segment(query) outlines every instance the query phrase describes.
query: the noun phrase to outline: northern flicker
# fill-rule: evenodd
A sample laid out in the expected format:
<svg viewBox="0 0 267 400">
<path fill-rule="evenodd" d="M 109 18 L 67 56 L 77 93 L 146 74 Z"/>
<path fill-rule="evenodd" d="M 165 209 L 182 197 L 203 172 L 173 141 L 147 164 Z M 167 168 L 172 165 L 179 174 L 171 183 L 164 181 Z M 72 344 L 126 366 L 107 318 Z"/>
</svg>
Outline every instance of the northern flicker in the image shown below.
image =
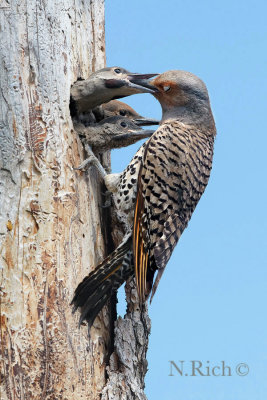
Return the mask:
<svg viewBox="0 0 267 400">
<path fill-rule="evenodd" d="M 113 100 L 107 103 L 103 104 L 102 103 L 101 109 L 102 108 L 104 118 L 108 118 L 109 117 L 118 115 L 119 116 L 123 116 L 133 120 L 134 123 L 141 126 L 154 125 L 158 125 L 159 121 L 155 119 L 149 118 L 144 117 L 139 114 L 131 107 L 127 104 L 123 102 L 117 100 Z"/>
<path fill-rule="evenodd" d="M 207 185 L 212 165 L 214 139 L 216 134 L 216 129 L 205 84 L 193 74 L 183 71 L 168 71 L 156 77 L 151 83 L 157 90 L 153 93 L 162 106 L 162 116 L 161 125 L 151 137 L 139 150 L 124 172 L 117 174 L 107 175 L 104 181 L 113 193 L 114 203 L 125 224 L 125 238 L 119 246 L 78 285 L 72 302 L 75 311 L 79 307 L 81 311 L 80 322 L 87 320 L 90 328 L 96 316 L 112 293 L 126 280 L 135 274 L 138 294 L 140 302 L 144 302 L 150 294 L 152 298 L 168 261 L 176 244 L 187 225 L 197 204 Z M 155 271 L 157 275 L 154 281 Z"/>
<path fill-rule="evenodd" d="M 84 112 L 86 113 L 98 106 L 111 100 L 120 98 L 139 93 L 152 93 L 154 89 L 150 87 L 149 79 L 159 74 L 144 74 L 132 73 L 120 67 L 112 67 L 110 68 L 104 68 L 93 73 L 85 80 L 79 80 L 72 85 L 71 90 L 71 99 L 70 106 L 72 115 L 79 114 Z"/>
<path fill-rule="evenodd" d="M 93 152 L 98 153 L 111 149 L 125 147 L 143 139 L 150 137 L 154 132 L 154 130 L 143 129 L 138 125 L 134 123 L 131 119 L 117 115 L 112 117 L 106 118 L 96 124 L 92 124 L 86 128 L 82 123 L 74 123 L 74 129 L 79 135 L 83 143 L 91 146 Z"/>
</svg>

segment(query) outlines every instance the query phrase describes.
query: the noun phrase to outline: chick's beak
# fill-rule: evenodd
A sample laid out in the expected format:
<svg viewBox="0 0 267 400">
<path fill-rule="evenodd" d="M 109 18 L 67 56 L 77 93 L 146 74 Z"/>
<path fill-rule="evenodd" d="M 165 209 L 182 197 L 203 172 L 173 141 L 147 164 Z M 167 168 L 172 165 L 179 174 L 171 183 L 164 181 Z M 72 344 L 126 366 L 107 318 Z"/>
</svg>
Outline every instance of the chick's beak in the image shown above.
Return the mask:
<svg viewBox="0 0 267 400">
<path fill-rule="evenodd" d="M 158 90 L 154 85 L 153 86 L 149 80 L 151 78 L 160 75 L 158 74 L 145 74 L 131 73 L 127 75 L 128 85 L 128 86 L 136 89 L 140 91 L 140 93 L 152 93 L 158 92 Z"/>
<path fill-rule="evenodd" d="M 129 142 L 133 143 L 139 140 L 147 138 L 152 136 L 152 134 L 156 131 L 154 130 L 144 130 L 140 129 L 140 131 L 132 130 L 124 134 L 122 134 L 116 135 L 113 139 L 116 143 L 116 141 L 120 142 L 129 140 Z"/>
</svg>

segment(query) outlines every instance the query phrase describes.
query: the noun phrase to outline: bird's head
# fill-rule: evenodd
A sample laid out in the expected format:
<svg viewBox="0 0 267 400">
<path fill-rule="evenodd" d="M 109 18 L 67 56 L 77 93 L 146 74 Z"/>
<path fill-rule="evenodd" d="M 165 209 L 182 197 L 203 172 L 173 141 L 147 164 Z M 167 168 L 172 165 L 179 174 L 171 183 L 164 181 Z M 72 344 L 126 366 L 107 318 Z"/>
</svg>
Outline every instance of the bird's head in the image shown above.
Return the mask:
<svg viewBox="0 0 267 400">
<path fill-rule="evenodd" d="M 127 117 L 131 119 L 137 118 L 139 115 L 134 109 L 127 104 L 123 102 L 117 100 L 113 100 L 109 102 L 102 105 L 102 110 L 103 108 L 105 118 L 111 117 L 114 116 L 120 116 Z"/>
<path fill-rule="evenodd" d="M 105 118 L 111 117 L 114 116 L 119 116 L 126 117 L 132 120 L 135 124 L 140 126 L 157 125 L 159 124 L 159 121 L 155 119 L 144 117 L 139 114 L 131 107 L 127 104 L 123 102 L 117 100 L 113 100 L 109 102 L 102 105 L 102 110 L 103 108 Z"/>
<path fill-rule="evenodd" d="M 146 74 L 132 73 L 121 67 L 114 67 L 104 68 L 92 74 L 89 78 L 93 78 L 97 80 L 101 80 L 103 84 L 106 89 L 118 89 L 118 99 L 121 93 L 122 96 L 138 93 L 153 93 L 158 90 L 153 86 L 150 85 L 149 79 L 159 74 Z"/>
<path fill-rule="evenodd" d="M 153 93 L 157 91 L 156 87 L 151 85 L 149 79 L 159 74 L 146 74 L 132 73 L 120 67 L 110 67 L 101 69 L 93 73 L 85 80 L 79 80 L 74 83 L 71 88 L 71 103 L 72 115 L 79 114 L 83 112 L 87 112 L 100 105 L 109 101 L 139 93 Z"/>
<path fill-rule="evenodd" d="M 112 148 L 124 147 L 137 142 L 138 141 L 149 137 L 153 134 L 155 130 L 143 129 L 139 126 L 132 120 L 126 117 L 120 116 L 114 116 L 105 119 L 98 123 L 98 127 L 100 128 L 102 127 L 103 132 L 105 131 L 106 140 L 112 140 Z"/>
<path fill-rule="evenodd" d="M 149 83 L 157 89 L 153 94 L 161 104 L 163 113 L 162 122 L 163 122 L 169 119 L 174 119 L 189 124 L 193 124 L 200 123 L 215 127 L 210 105 L 208 92 L 206 86 L 202 80 L 193 74 L 189 72 L 177 70 L 172 70 L 159 75 Z"/>
<path fill-rule="evenodd" d="M 86 127 L 81 123 L 74 122 L 74 128 L 77 133 L 84 144 L 89 144 L 92 148 L 94 152 L 100 153 L 104 151 L 128 146 L 142 139 L 150 138 L 155 130 L 143 129 L 130 119 L 126 117 L 116 115 L 111 117 L 106 118 L 95 124 Z"/>
</svg>

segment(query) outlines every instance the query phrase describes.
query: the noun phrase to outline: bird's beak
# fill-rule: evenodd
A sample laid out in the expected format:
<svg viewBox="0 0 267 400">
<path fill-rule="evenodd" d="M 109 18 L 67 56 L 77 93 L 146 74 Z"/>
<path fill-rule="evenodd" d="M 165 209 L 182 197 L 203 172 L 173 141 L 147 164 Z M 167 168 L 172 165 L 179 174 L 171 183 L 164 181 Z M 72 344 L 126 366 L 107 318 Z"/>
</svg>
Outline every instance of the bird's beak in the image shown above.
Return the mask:
<svg viewBox="0 0 267 400">
<path fill-rule="evenodd" d="M 151 137 L 155 130 L 144 130 L 140 129 L 140 131 L 131 130 L 124 134 L 122 134 L 116 135 L 113 139 L 115 140 L 113 141 L 118 141 L 118 144 L 122 144 L 120 143 L 124 141 L 131 143 L 134 143 L 139 140 Z"/>
<path fill-rule="evenodd" d="M 155 125 L 159 125 L 160 121 L 155 119 L 142 117 L 141 117 L 134 119 L 134 123 L 139 126 L 144 126 Z"/>
<path fill-rule="evenodd" d="M 154 85 L 153 86 L 149 80 L 151 78 L 160 75 L 158 74 L 145 74 L 131 73 L 126 76 L 128 82 L 128 86 L 136 89 L 140 91 L 140 93 L 153 93 L 158 92 L 158 90 Z"/>
</svg>

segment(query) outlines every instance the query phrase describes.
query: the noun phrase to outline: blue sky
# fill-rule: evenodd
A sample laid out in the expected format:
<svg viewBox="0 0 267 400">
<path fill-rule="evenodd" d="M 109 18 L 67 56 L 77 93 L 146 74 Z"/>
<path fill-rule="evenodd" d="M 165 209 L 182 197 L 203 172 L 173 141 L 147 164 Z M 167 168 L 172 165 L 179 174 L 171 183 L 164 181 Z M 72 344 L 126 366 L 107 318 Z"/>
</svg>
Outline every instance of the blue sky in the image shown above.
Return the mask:
<svg viewBox="0 0 267 400">
<path fill-rule="evenodd" d="M 208 187 L 168 264 L 150 309 L 152 324 L 148 356 L 149 370 L 146 379 L 146 393 L 149 400 L 267 400 L 267 320 L 266 316 L 267 290 L 267 235 L 266 200 L 267 194 L 266 163 L 267 133 L 266 104 L 267 82 L 267 26 L 266 22 L 267 6 L 266 1 L 195 1 L 188 2 L 148 0 L 144 1 L 106 0 L 106 45 L 108 66 L 119 65 L 133 72 L 162 72 L 172 69 L 182 69 L 195 73 L 205 81 L 209 91 L 218 132 L 215 145 L 214 166 Z M 231 367 L 232 376 L 180 376 L 176 370 L 170 377 L 170 359 L 178 365 L 180 360 L 184 360 L 187 369 L 191 368 L 190 360 L 200 360 L 204 365 L 219 366 L 222 360 Z M 141 94 L 124 99 L 142 115 L 160 118 L 161 114 L 160 106 L 152 96 Z M 126 166 L 138 148 L 138 144 L 112 153 L 113 172 L 119 172 Z M 235 369 L 238 363 L 247 363 L 250 372 L 245 376 L 237 376 Z"/>
</svg>

